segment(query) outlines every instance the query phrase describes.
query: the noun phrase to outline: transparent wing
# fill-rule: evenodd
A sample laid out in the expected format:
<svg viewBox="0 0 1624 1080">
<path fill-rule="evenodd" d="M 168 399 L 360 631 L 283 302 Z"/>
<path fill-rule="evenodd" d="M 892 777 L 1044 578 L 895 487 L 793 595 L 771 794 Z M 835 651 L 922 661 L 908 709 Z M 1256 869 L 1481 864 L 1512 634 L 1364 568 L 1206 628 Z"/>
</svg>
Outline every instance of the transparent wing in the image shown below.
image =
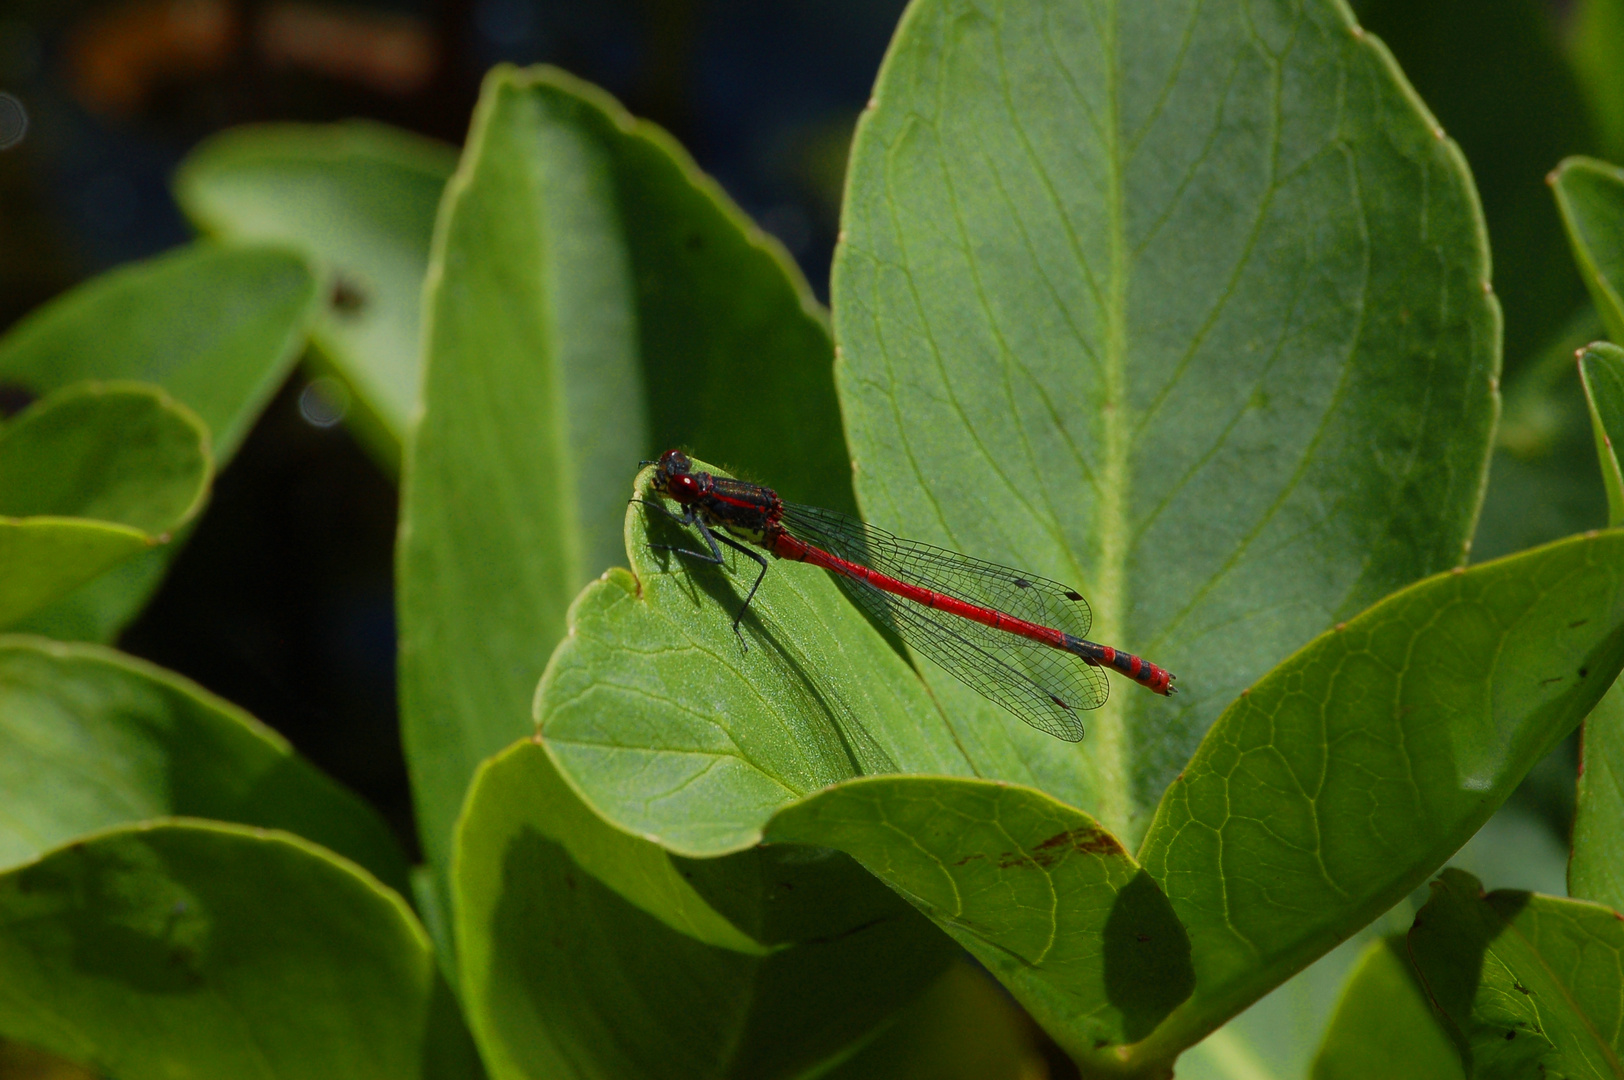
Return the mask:
<svg viewBox="0 0 1624 1080">
<path fill-rule="evenodd" d="M 904 539 L 838 512 L 793 504 L 785 504 L 782 521 L 791 534 L 832 553 L 904 581 L 974 604 L 1000 611 L 1033 623 L 1058 629 L 1078 637 L 1088 637 L 1093 615 L 1087 601 L 1076 591 L 1060 583 L 924 543 Z"/>
<path fill-rule="evenodd" d="M 836 580 L 858 605 L 937 665 L 1037 729 L 1067 741 L 1079 741 L 1085 733 L 1079 713 L 1103 704 L 1110 690 L 1103 672 L 1081 659 L 1040 643 L 919 605 L 867 583 L 836 574 Z M 787 505 L 782 522 L 792 535 L 849 561 L 857 562 L 897 579 L 1081 637 L 1086 634 L 1092 618 L 1085 600 L 1065 586 L 935 547 L 904 540 L 833 511 Z"/>
</svg>

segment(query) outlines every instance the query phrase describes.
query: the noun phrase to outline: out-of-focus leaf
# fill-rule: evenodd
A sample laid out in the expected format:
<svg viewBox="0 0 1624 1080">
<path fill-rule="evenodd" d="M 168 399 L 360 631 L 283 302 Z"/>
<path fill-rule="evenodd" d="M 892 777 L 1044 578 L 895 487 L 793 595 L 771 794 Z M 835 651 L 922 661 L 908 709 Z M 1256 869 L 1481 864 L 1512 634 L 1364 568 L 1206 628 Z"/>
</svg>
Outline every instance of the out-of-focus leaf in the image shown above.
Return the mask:
<svg viewBox="0 0 1624 1080">
<path fill-rule="evenodd" d="M 1483 562 L 1601 526 L 1607 521 L 1607 507 L 1598 472 L 1583 391 L 1573 366 L 1575 352 L 1604 332 L 1594 307 L 1587 304 L 1505 388 L 1505 403 L 1483 505 L 1472 545 L 1473 559 Z"/>
<path fill-rule="evenodd" d="M 921 669 L 982 775 L 1033 785 L 1088 812 L 1133 847 L 1159 797 L 1233 696 L 1312 636 L 1412 580 L 1460 562 L 1477 512 L 1496 409 L 1499 325 L 1481 220 L 1464 163 L 1378 45 L 1332 0 L 1224 5 L 1008 5 L 990 8 L 965 0 L 926 0 L 909 8 L 856 135 L 833 289 L 842 397 L 863 511 L 880 527 L 1069 583 L 1094 604 L 1094 639 L 1144 655 L 1179 676 L 1172 701 L 1123 687 L 1090 718 L 1086 743 L 1059 747 L 929 664 Z"/>
<path fill-rule="evenodd" d="M 64 644 L 31 637 L 0 637 L 0 789 L 7 794 L 0 812 L 0 868 L 35 858 L 79 835 L 148 819 L 178 815 L 288 830 L 360 863 L 398 891 L 406 886 L 405 859 L 376 811 L 295 755 L 283 739 L 240 710 L 174 674 L 102 646 Z"/>
<path fill-rule="evenodd" d="M 1038 1052 L 1030 1023 L 984 973 L 963 962 L 954 964 L 926 993 L 902 1010 L 893 1024 L 849 1061 L 824 1074 L 830 1080 L 1030 1080 L 1050 1074 Z"/>
<path fill-rule="evenodd" d="M 381 444 L 369 426 L 359 432 L 386 461 L 395 458 L 416 405 L 420 378 L 420 304 L 437 207 L 456 162 L 454 149 L 408 132 L 368 121 L 355 120 L 329 125 L 275 124 L 232 128 L 205 141 L 188 156 L 175 177 L 175 197 L 190 218 L 206 233 L 236 241 L 270 241 L 297 247 L 323 270 L 327 287 L 327 307 L 311 331 L 315 342 L 351 386 L 383 432 Z"/>
<path fill-rule="evenodd" d="M 443 868 L 466 786 L 479 762 L 531 731 L 531 698 L 548 656 L 563 634 L 567 607 L 587 580 L 623 560 L 621 530 L 628 484 L 640 459 L 678 441 L 713 447 L 808 499 L 850 506 L 849 474 L 841 446 L 827 331 L 795 269 L 661 131 L 631 118 L 606 96 L 555 71 L 501 69 L 489 76 L 461 169 L 447 193 L 429 276 L 423 416 L 408 446 L 399 563 L 403 727 L 424 848 L 432 865 Z"/>
<path fill-rule="evenodd" d="M 0 1036 L 29 1043 L 124 1080 L 172 1080 L 176 1077 L 222 1077 L 463 1080 L 481 1072 L 449 991 L 437 974 L 427 938 L 402 899 L 349 862 L 288 834 L 203 822 L 169 822 L 125 827 L 89 836 L 0 875 Z"/>
<path fill-rule="evenodd" d="M 1612 158 L 1624 158 L 1624 85 L 1618 76 L 1624 61 L 1624 4 L 1617 0 L 1576 0 L 1569 8 L 1566 41 L 1568 55 L 1585 96 L 1605 154 Z"/>
<path fill-rule="evenodd" d="M 1550 181 L 1572 248 L 1572 255 L 1611 338 L 1624 340 L 1624 170 L 1589 158 L 1575 157 L 1564 160 L 1550 175 Z"/>
<path fill-rule="evenodd" d="M 1426 580 L 1385 600 L 1288 659 L 1227 710 L 1164 799 L 1141 852 L 1141 864 L 1161 883 L 1191 938 L 1195 991 L 1150 1040 L 1182 1047 L 1400 900 L 1474 833 L 1540 757 L 1587 713 L 1624 663 L 1624 534 L 1602 533 Z"/>
<path fill-rule="evenodd" d="M 32 405 L 0 431 L 0 627 L 15 623 L 121 562 L 166 541 L 202 507 L 213 475 L 208 433 L 196 415 L 156 388 L 132 383 L 85 383 L 64 389 Z"/>
<path fill-rule="evenodd" d="M 1620 1009 L 1624 1002 L 1624 920 L 1602 905 L 1502 889 L 1485 895 L 1477 878 L 1451 868 L 1433 884 L 1431 899 L 1418 915 L 1409 937 L 1409 950 L 1431 1000 L 1448 1021 L 1457 1045 L 1468 1058 L 1470 1075 L 1485 1080 L 1515 1080 L 1535 1076 L 1596 1078 L 1620 1076 Z"/>
<path fill-rule="evenodd" d="M 1508 373 L 1517 373 L 1558 330 L 1582 297 L 1581 288 L 1561 239 L 1557 217 L 1541 182 L 1553 164 L 1567 155 L 1594 151 L 1597 140 L 1579 82 L 1562 53 L 1553 19 L 1555 5 L 1539 0 L 1357 0 L 1352 4 L 1361 23 L 1385 42 L 1420 96 L 1470 164 L 1493 249 L 1493 277 L 1505 314 L 1505 358 Z"/>
<path fill-rule="evenodd" d="M 783 845 L 739 854 L 760 872 L 750 893 L 719 898 L 773 947 L 764 948 L 708 905 L 699 892 L 719 879 L 718 862 L 683 865 L 650 842 L 614 830 L 582 808 L 554 773 L 542 747 L 523 743 L 481 768 L 459 828 L 453 879 L 462 1000 L 493 1077 L 632 1076 L 656 1078 L 793 1076 L 848 1054 L 929 984 L 950 959 L 946 941 L 917 913 L 838 853 Z"/>
<path fill-rule="evenodd" d="M 156 384 L 197 414 L 210 431 L 216 464 L 223 467 L 299 356 L 317 299 L 315 277 L 302 258 L 287 250 L 262 246 L 226 247 L 197 244 L 99 276 L 26 317 L 0 341 L 0 382 L 40 396 L 84 379 L 129 379 Z M 160 582 L 172 555 L 167 548 L 133 558 L 32 616 L 24 628 L 54 637 L 109 641 L 136 614 Z"/>
<path fill-rule="evenodd" d="M 1609 508 L 1609 525 L 1614 528 L 1624 523 L 1624 478 L 1613 441 L 1614 435 L 1624 437 L 1624 349 L 1606 342 L 1596 342 L 1581 351 L 1578 360 Z"/>
<path fill-rule="evenodd" d="M 1422 987 L 1417 982 L 1402 935 L 1373 942 L 1364 951 L 1347 984 L 1310 1074 L 1312 1080 L 1466 1080 L 1459 1053 L 1449 1035 L 1440 1027 Z"/>
<path fill-rule="evenodd" d="M 1586 719 L 1582 734 L 1577 806 L 1575 814 L 1567 885 L 1570 896 L 1607 905 L 1617 911 L 1624 911 L 1624 685 L 1615 683 Z"/>
</svg>

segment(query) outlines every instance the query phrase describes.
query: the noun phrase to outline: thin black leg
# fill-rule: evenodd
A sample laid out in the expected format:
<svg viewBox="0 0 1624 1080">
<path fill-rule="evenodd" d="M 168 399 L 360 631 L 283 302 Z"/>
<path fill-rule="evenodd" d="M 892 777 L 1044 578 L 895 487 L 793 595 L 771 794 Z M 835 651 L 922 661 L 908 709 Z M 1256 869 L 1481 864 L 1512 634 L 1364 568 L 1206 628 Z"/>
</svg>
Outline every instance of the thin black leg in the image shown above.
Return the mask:
<svg viewBox="0 0 1624 1080">
<path fill-rule="evenodd" d="M 683 524 L 697 528 L 710 550 L 709 554 L 669 544 L 650 544 L 651 549 L 668 551 L 715 565 L 725 565 L 718 541 L 738 551 L 759 564 L 760 570 L 732 624 L 735 634 L 743 648 L 748 649 L 739 626 L 767 572 L 768 562 L 764 556 L 724 534 L 714 532 L 690 505 L 684 514 L 678 514 L 662 504 L 649 500 L 639 500 Z"/>
</svg>

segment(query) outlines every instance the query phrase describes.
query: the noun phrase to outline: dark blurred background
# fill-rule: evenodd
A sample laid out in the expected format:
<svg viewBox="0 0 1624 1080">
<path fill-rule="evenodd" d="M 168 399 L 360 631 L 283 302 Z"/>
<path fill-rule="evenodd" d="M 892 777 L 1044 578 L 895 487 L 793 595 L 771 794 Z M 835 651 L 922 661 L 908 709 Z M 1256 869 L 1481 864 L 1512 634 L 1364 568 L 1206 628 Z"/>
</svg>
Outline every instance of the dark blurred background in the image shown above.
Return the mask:
<svg viewBox="0 0 1624 1080">
<path fill-rule="evenodd" d="M 26 106 L 28 136 L 0 156 L 0 327 L 88 275 L 184 242 L 190 234 L 167 192 L 171 170 L 201 137 L 251 121 L 372 117 L 460 145 L 483 71 L 497 61 L 554 63 L 612 92 L 634 112 L 666 126 L 741 205 L 796 256 L 819 295 L 825 297 L 847 141 L 902 7 L 902 0 L 492 0 L 339 4 L 307 0 L 0 0 L 0 88 Z M 302 373 L 282 392 L 217 485 L 212 504 L 153 604 L 121 640 L 122 647 L 194 678 L 282 730 L 304 753 L 378 804 L 415 849 L 395 716 L 391 563 L 396 505 L 393 485 L 339 428 L 301 411 Z M 1581 8 L 1544 0 L 1369 0 L 1355 5 L 1364 24 L 1384 38 L 1449 132 L 1460 141 L 1478 178 L 1495 252 L 1497 289 L 1506 308 L 1507 380 L 1584 320 L 1585 299 L 1543 177 L 1564 154 L 1624 152 L 1624 113 L 1585 88 L 1585 66 L 1608 68 L 1618 48 Z M 1570 471 L 1577 504 L 1536 527 L 1555 534 L 1594 524 L 1602 505 L 1586 430 Z M 1515 494 L 1499 496 L 1510 521 L 1536 520 Z M 1508 549 L 1532 539 L 1519 534 L 1486 545 Z"/>
</svg>

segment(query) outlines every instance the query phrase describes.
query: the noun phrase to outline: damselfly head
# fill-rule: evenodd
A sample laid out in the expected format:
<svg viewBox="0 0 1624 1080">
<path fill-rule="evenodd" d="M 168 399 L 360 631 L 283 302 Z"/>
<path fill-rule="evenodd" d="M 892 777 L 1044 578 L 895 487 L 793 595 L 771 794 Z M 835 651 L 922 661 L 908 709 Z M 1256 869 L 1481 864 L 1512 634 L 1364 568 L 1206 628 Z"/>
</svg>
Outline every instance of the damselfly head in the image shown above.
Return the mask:
<svg viewBox="0 0 1624 1080">
<path fill-rule="evenodd" d="M 700 487 L 699 483 L 691 474 L 691 460 L 682 451 L 673 449 L 662 455 L 657 464 L 654 479 L 654 488 L 685 504 L 697 495 Z"/>
</svg>

